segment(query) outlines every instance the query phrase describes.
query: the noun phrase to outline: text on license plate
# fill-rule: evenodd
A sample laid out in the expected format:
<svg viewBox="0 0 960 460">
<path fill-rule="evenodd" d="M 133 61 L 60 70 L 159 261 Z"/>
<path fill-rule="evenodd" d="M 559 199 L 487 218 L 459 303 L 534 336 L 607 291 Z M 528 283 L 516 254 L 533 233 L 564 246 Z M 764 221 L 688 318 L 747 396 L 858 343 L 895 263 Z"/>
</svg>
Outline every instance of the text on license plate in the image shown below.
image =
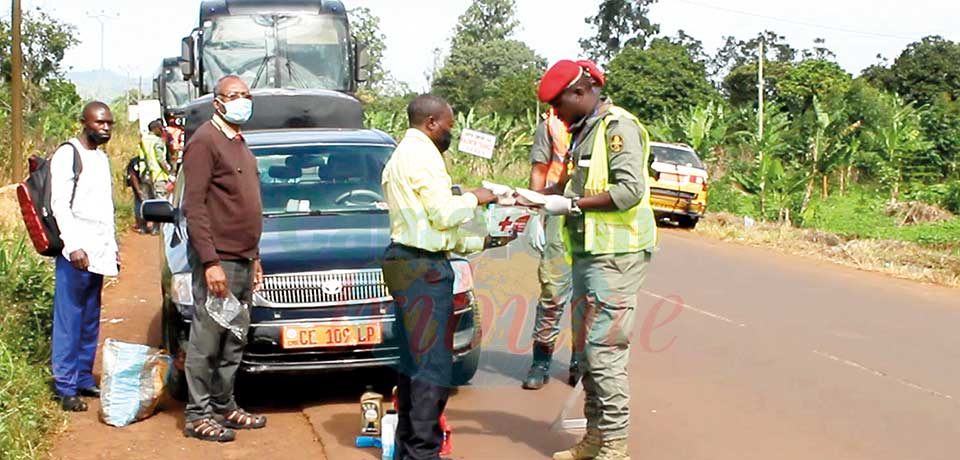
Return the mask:
<svg viewBox="0 0 960 460">
<path fill-rule="evenodd" d="M 304 326 L 284 326 L 281 331 L 282 339 L 282 347 L 286 349 L 369 345 L 380 344 L 383 340 L 381 323 L 359 325 L 326 325 Z"/>
</svg>

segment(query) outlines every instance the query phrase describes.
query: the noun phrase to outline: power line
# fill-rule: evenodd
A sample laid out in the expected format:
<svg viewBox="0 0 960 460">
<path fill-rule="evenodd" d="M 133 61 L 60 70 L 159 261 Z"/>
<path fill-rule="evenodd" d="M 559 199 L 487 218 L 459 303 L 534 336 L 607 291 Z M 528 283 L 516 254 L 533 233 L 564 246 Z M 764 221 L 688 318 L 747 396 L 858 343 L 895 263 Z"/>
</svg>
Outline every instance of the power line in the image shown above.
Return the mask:
<svg viewBox="0 0 960 460">
<path fill-rule="evenodd" d="M 747 16 L 760 18 L 797 25 L 822 29 L 864 36 L 912 41 L 918 39 L 915 37 L 909 37 L 898 35 L 864 31 L 849 29 L 827 25 L 794 20 L 734 9 L 704 4 L 688 0 L 674 0 L 683 3 L 709 9 Z"/>
</svg>

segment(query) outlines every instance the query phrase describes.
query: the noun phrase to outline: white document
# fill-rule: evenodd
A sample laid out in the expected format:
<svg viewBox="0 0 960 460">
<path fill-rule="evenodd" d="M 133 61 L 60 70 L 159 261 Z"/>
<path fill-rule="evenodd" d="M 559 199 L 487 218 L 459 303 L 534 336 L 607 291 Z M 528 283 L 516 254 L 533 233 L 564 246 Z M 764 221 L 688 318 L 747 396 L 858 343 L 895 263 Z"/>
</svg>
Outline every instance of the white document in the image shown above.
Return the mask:
<svg viewBox="0 0 960 460">
<path fill-rule="evenodd" d="M 530 190 L 522 188 L 517 188 L 516 193 L 522 198 L 531 203 L 535 205 L 544 205 L 546 202 L 546 198 L 543 194 Z"/>
</svg>

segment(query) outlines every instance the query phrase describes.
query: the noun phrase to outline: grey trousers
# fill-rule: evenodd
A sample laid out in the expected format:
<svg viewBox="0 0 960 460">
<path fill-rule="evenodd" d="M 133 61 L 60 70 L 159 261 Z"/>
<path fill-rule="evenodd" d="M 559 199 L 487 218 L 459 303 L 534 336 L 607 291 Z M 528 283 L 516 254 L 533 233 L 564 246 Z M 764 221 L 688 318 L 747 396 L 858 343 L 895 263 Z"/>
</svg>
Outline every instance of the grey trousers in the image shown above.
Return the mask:
<svg viewBox="0 0 960 460">
<path fill-rule="evenodd" d="M 185 420 L 190 422 L 237 409 L 234 397 L 235 380 L 246 342 L 215 322 L 208 314 L 204 305 L 207 297 L 207 288 L 203 264 L 191 257 L 194 299 L 196 310 L 191 327 L 185 363 L 189 397 L 185 410 Z M 252 264 L 248 261 L 220 261 L 227 278 L 229 289 L 240 302 L 249 305 L 252 299 Z M 241 313 L 245 338 L 250 322 L 249 309 Z"/>
</svg>

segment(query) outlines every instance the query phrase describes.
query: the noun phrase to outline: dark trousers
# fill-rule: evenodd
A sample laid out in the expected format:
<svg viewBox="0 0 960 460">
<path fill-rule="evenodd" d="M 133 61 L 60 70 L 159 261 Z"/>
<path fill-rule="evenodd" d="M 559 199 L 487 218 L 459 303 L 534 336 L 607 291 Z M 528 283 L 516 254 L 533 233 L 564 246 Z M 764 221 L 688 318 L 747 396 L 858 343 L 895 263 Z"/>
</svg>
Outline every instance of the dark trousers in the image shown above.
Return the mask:
<svg viewBox="0 0 960 460">
<path fill-rule="evenodd" d="M 64 256 L 57 256 L 55 263 L 55 281 L 52 350 L 51 362 L 55 391 L 61 396 L 76 396 L 79 389 L 93 387 L 95 383 L 92 373 L 97 348 L 103 279 L 102 275 L 76 269 Z"/>
<path fill-rule="evenodd" d="M 400 343 L 401 357 L 398 369 L 398 418 L 395 460 L 438 460 L 443 438 L 438 419 L 443 412 L 449 396 L 453 370 L 452 337 L 453 293 L 454 273 L 445 254 L 429 252 L 392 243 L 386 251 L 383 264 L 385 280 L 395 303 L 394 333 Z"/>
<path fill-rule="evenodd" d="M 235 377 L 240 365 L 250 320 L 249 309 L 241 313 L 245 339 L 238 339 L 232 332 L 216 323 L 209 315 L 205 307 L 207 289 L 204 266 L 191 256 L 195 312 L 191 327 L 185 362 L 189 398 L 185 410 L 185 419 L 190 422 L 218 414 L 224 414 L 237 408 L 234 396 Z M 220 261 L 226 275 L 230 292 L 242 303 L 249 305 L 252 299 L 252 264 L 248 261 Z"/>
</svg>

